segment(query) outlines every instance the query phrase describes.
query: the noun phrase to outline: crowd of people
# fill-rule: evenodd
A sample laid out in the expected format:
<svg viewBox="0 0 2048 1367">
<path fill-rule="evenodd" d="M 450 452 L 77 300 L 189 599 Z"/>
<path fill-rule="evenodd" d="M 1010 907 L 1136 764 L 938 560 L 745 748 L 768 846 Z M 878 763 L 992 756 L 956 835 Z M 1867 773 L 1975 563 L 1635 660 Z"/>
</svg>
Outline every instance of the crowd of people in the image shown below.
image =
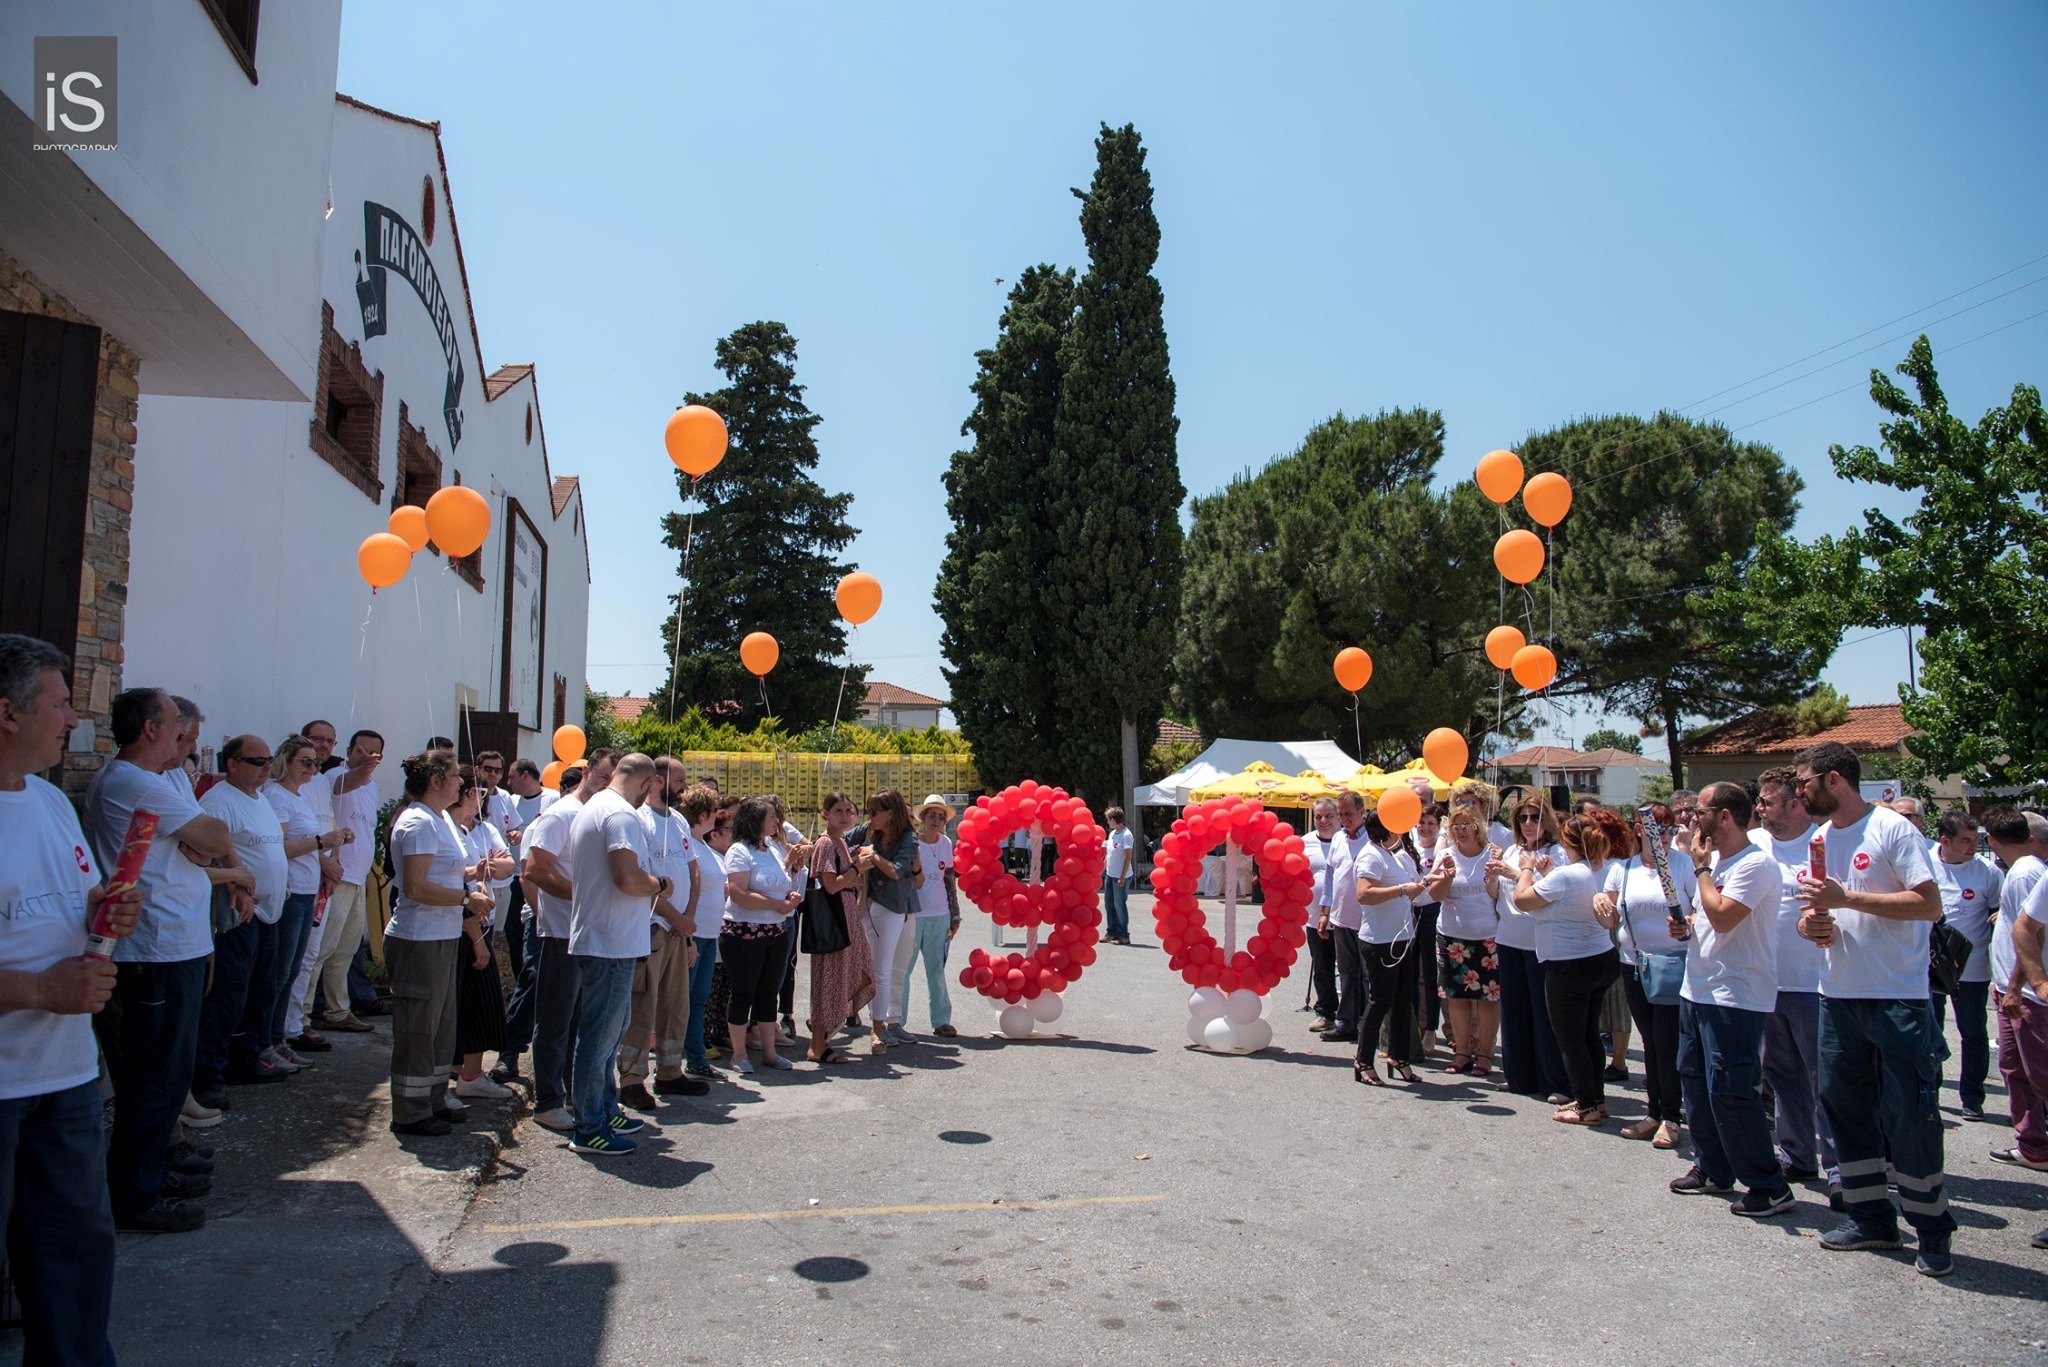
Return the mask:
<svg viewBox="0 0 2048 1367">
<path fill-rule="evenodd" d="M 282 1084 L 388 1014 L 391 1129 L 408 1143 L 449 1134 L 471 1100 L 504 1101 L 530 1087 L 534 1121 L 596 1159 L 631 1155 L 645 1116 L 724 1077 L 795 1068 L 789 1049 L 824 1069 L 911 1045 L 907 1005 L 921 959 L 932 1034 L 954 1036 L 945 958 L 961 921 L 946 801 L 826 794 L 807 838 L 775 795 L 727 795 L 668 758 L 593 749 L 545 792 L 537 765 L 484 750 L 467 766 L 442 736 L 401 761 L 403 797 L 378 806 L 384 737 L 315 720 L 274 744 L 248 733 L 205 755 L 198 707 L 156 688 L 123 691 L 110 704 L 114 750 L 77 806 L 38 775 L 60 764 L 72 726 L 68 658 L 29 636 L 0 641 L 0 1207 L 32 1362 L 104 1359 L 116 1229 L 171 1234 L 203 1225 L 215 1155 L 202 1139 L 242 1087 Z M 1961 808 L 1943 815 L 1931 844 L 1909 813 L 1864 801 L 1856 755 L 1822 744 L 1748 786 L 1720 782 L 1624 817 L 1588 802 L 1561 818 L 1544 796 L 1462 781 L 1408 832 L 1393 832 L 1358 793 L 1316 803 L 1306 849 L 1316 880 L 1306 976 L 1316 1032 L 1353 1046 L 1357 1082 L 1414 1084 L 1441 1031 L 1449 1074 L 1548 1099 L 1558 1123 L 1608 1124 L 1607 1085 L 1625 1079 L 1630 1025 L 1641 1042 L 1647 1115 L 1622 1133 L 1693 1157 L 1671 1190 L 1728 1197 L 1734 1214 L 1769 1218 L 1792 1208 L 1794 1182 L 1822 1181 L 1843 1221 L 1820 1239 L 1832 1250 L 1902 1247 L 1901 1220 L 1917 1235 L 1917 1270 L 1938 1277 L 1953 1270 L 1939 1110 L 1946 1009 L 1958 1013 L 1962 1114 L 1984 1120 L 1993 1020 L 2014 1137 L 1992 1159 L 2048 1171 L 2047 816 L 1997 806 L 1978 824 Z M 1129 944 L 1124 902 L 1140 855 L 1120 811 L 1110 810 L 1109 939 Z M 1970 946 L 1946 992 L 1930 991 L 1930 928 L 1943 921 Z M 370 913 L 387 895 L 379 987 L 369 972 Z M 807 1020 L 794 1019 L 798 957 L 809 958 Z"/>
<path fill-rule="evenodd" d="M 1958 1014 L 1961 1115 L 1983 1122 L 1993 1014 L 2014 1139 L 1989 1153 L 2002 1164 L 2048 1171 L 2048 972 L 2043 969 L 2043 931 L 2048 925 L 2048 815 L 1999 805 L 1977 819 L 1960 806 L 1942 815 L 1930 841 L 1915 800 L 1873 805 L 1862 796 L 1859 757 L 1834 743 L 1816 745 L 1750 784 L 1716 783 L 1623 816 L 1587 800 L 1562 819 L 1545 796 L 1522 789 L 1502 809 L 1492 786 L 1463 779 L 1407 833 L 1392 833 L 1357 792 L 1317 802 L 1306 847 L 1316 882 L 1309 937 L 1311 1029 L 1329 1041 L 1355 1044 L 1354 1079 L 1370 1086 L 1419 1082 L 1413 1066 L 1442 1023 L 1450 1076 L 1489 1078 L 1497 1055 L 1507 1091 L 1548 1098 L 1554 1121 L 1583 1127 L 1608 1124 L 1607 1084 L 1625 1080 L 1629 1024 L 1642 1042 L 1646 1116 L 1620 1133 L 1674 1151 L 1690 1134 L 1693 1159 L 1669 1184 L 1673 1193 L 1727 1196 L 1734 1215 L 1769 1218 L 1792 1210 L 1794 1182 L 1825 1182 L 1831 1208 L 1847 1217 L 1819 1239 L 1826 1250 L 1902 1248 L 1901 1220 L 1917 1236 L 1916 1270 L 1938 1278 L 1954 1270 L 1939 1108 L 1947 1008 Z M 1938 974 L 1937 923 L 1961 935 L 1967 957 Z"/>
</svg>

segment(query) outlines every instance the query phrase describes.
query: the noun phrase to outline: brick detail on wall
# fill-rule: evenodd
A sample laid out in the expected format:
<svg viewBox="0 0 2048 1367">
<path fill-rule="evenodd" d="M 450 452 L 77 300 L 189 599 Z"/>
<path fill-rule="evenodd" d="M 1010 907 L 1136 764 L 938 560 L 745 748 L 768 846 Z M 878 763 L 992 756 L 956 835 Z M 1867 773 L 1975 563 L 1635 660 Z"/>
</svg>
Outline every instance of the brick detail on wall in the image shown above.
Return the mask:
<svg viewBox="0 0 2048 1367">
<path fill-rule="evenodd" d="M 110 333 L 102 330 L 88 489 L 88 503 L 73 681 L 73 705 L 82 721 L 93 724 L 93 749 L 66 753 L 63 786 L 76 797 L 111 752 L 110 699 L 122 688 L 123 634 L 128 583 L 140 358 Z M 97 326 L 97 321 L 48 288 L 5 252 L 0 250 L 0 308 Z"/>
<path fill-rule="evenodd" d="M 321 347 L 309 440 L 310 448 L 375 503 L 382 500 L 380 429 L 383 373 L 369 371 L 357 343 L 344 344 L 333 323 L 332 305 L 323 299 Z M 329 418 L 334 411 L 342 414 L 337 430 L 329 432 Z"/>
</svg>

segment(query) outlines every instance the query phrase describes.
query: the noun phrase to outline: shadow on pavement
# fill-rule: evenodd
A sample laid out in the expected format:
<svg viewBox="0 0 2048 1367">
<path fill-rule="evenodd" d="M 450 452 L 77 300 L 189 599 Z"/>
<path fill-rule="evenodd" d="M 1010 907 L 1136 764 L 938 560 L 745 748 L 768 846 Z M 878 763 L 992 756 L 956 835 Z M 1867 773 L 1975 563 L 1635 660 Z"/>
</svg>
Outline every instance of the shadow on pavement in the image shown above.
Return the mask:
<svg viewBox="0 0 2048 1367">
<path fill-rule="evenodd" d="M 388 1360 L 396 1367 L 441 1367 L 455 1363 L 508 1362 L 548 1363 L 552 1367 L 571 1367 L 603 1361 L 605 1332 L 611 1298 L 620 1276 L 611 1262 L 568 1263 L 564 1246 L 551 1243 L 520 1243 L 500 1248 L 493 1257 L 503 1266 L 467 1270 L 438 1276 Z"/>
</svg>

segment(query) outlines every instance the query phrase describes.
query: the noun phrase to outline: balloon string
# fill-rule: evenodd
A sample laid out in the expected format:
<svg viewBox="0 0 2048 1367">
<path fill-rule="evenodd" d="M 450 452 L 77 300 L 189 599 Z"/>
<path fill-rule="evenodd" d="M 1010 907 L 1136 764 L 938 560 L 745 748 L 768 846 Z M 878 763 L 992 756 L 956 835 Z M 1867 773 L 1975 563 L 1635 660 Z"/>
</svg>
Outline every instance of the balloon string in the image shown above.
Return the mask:
<svg viewBox="0 0 2048 1367">
<path fill-rule="evenodd" d="M 476 752 L 471 721 L 474 704 L 458 703 L 461 729 L 473 759 Z M 454 584 L 455 609 L 458 625 L 458 658 L 461 658 L 461 647 L 464 637 L 461 605 L 463 585 L 459 581 Z"/>
<path fill-rule="evenodd" d="M 1354 717 L 1354 738 L 1355 756 L 1360 764 L 1364 763 L 1362 744 L 1362 724 L 1360 716 L 1360 702 L 1358 693 L 1355 689 L 1352 693 Z"/>
<path fill-rule="evenodd" d="M 848 643 L 846 660 L 843 664 L 832 722 L 831 734 L 828 740 L 828 755 L 833 754 L 838 734 L 838 729 L 847 675 L 850 670 L 851 656 L 857 645 L 859 629 L 858 624 L 852 624 L 852 630 Z"/>
<path fill-rule="evenodd" d="M 682 620 L 683 594 L 688 587 L 689 564 L 693 539 L 694 511 L 693 506 L 686 515 L 686 533 L 672 644 L 671 692 L 669 719 L 673 723 L 676 718 L 676 694 Z M 699 477 L 692 475 L 690 498 L 695 499 Z"/>
<path fill-rule="evenodd" d="M 419 632 L 423 690 L 429 714 L 429 736 L 438 734 L 432 697 L 431 680 L 426 657 L 423 612 L 417 576 L 411 576 L 415 592 L 416 622 Z"/>
<path fill-rule="evenodd" d="M 366 603 L 366 614 L 360 630 L 358 665 L 352 684 L 351 696 L 349 708 L 349 723 L 352 729 L 356 714 L 356 707 L 364 662 L 366 657 L 367 637 L 374 609 L 376 591 L 374 586 Z"/>
</svg>

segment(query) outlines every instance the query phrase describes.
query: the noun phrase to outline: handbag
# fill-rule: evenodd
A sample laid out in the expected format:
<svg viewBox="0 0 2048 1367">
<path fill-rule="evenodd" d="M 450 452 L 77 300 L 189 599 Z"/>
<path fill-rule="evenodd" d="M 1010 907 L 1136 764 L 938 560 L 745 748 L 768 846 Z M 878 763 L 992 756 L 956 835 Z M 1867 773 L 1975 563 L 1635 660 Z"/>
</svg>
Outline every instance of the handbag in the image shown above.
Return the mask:
<svg viewBox="0 0 2048 1367">
<path fill-rule="evenodd" d="M 807 887 L 799 915 L 799 951 L 806 954 L 832 954 L 848 948 L 851 942 L 840 895 L 826 892 L 814 881 Z"/>
<path fill-rule="evenodd" d="M 1686 961 L 1685 953 L 1658 952 L 1644 949 L 1628 918 L 1627 879 L 1625 869 L 1620 902 L 1622 916 L 1636 942 L 1636 972 L 1639 984 L 1647 1000 L 1655 1005 L 1675 1006 L 1681 1003 Z"/>
<path fill-rule="evenodd" d="M 1930 931 L 1929 984 L 1931 992 L 1953 997 L 1962 981 L 1961 974 L 1975 947 L 1966 935 L 1948 923 L 1944 915 L 1934 923 Z"/>
</svg>

